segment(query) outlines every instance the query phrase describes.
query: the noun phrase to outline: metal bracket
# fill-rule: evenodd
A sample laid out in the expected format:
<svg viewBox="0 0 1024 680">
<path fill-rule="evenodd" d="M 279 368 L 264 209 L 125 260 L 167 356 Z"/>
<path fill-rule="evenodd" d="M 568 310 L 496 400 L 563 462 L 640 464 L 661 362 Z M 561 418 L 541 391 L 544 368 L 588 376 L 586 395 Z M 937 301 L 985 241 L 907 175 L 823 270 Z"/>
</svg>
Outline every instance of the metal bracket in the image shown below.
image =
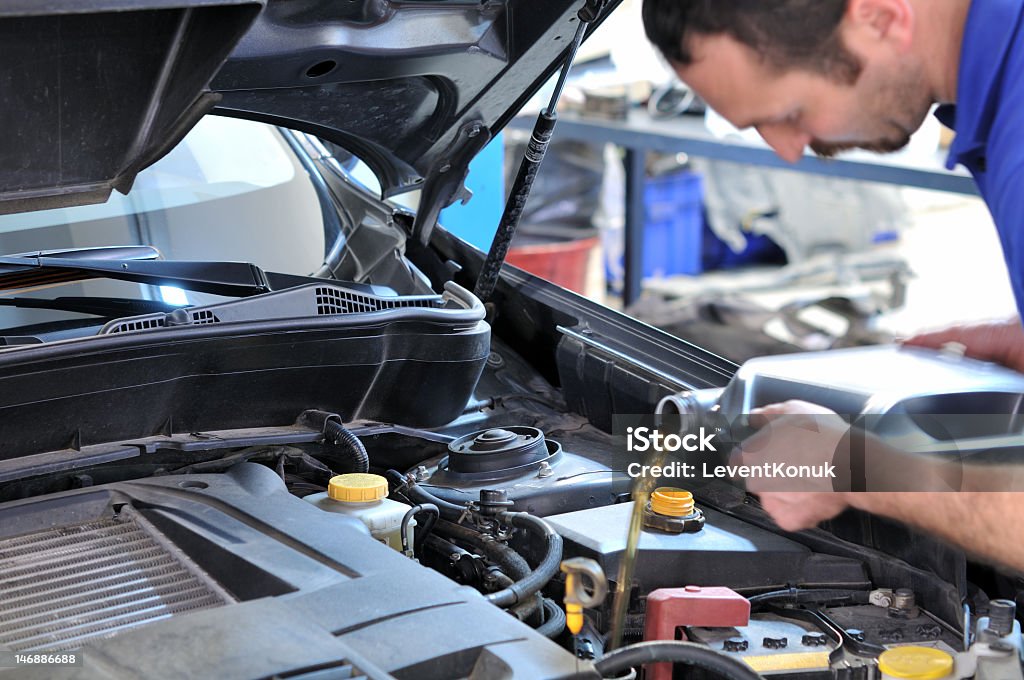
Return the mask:
<svg viewBox="0 0 1024 680">
<path fill-rule="evenodd" d="M 343 425 L 343 421 L 340 415 L 333 413 L 311 409 L 301 413 L 297 419 L 296 424 L 319 432 L 326 435 L 326 429 L 329 422 L 336 422 Z"/>
<path fill-rule="evenodd" d="M 578 11 L 577 16 L 581 22 L 590 23 L 594 22 L 603 12 L 608 3 L 608 0 L 587 0 L 584 6 Z"/>
<path fill-rule="evenodd" d="M 464 184 L 469 172 L 469 162 L 491 141 L 491 133 L 480 121 L 472 121 L 461 128 L 456 137 L 442 156 L 441 161 L 429 172 L 421 191 L 420 205 L 416 215 L 412 230 L 412 236 L 425 246 L 428 242 L 431 234 L 438 221 L 441 210 L 459 199 L 464 203 L 472 196 Z"/>
</svg>

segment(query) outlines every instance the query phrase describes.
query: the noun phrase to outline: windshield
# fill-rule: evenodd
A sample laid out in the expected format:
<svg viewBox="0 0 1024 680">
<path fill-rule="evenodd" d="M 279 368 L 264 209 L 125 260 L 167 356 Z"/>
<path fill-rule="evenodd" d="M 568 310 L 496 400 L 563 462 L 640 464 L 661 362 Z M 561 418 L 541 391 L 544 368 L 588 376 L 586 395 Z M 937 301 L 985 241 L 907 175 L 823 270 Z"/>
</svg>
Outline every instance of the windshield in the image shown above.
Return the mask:
<svg viewBox="0 0 1024 680">
<path fill-rule="evenodd" d="M 325 240 L 321 207 L 311 181 L 279 130 L 265 124 L 208 115 L 165 157 L 139 174 L 129 195 L 114 194 L 103 204 L 0 216 L 0 254 L 125 245 L 149 245 L 158 249 L 164 259 L 248 261 L 266 270 L 307 276 L 323 263 Z M 215 296 L 164 286 L 149 286 L 102 279 L 40 288 L 0 291 L 0 302 L 13 298 L 118 297 L 164 302 L 175 305 L 202 304 L 215 301 Z M 0 325 L 4 328 L 95 318 L 73 312 L 0 306 Z"/>
</svg>

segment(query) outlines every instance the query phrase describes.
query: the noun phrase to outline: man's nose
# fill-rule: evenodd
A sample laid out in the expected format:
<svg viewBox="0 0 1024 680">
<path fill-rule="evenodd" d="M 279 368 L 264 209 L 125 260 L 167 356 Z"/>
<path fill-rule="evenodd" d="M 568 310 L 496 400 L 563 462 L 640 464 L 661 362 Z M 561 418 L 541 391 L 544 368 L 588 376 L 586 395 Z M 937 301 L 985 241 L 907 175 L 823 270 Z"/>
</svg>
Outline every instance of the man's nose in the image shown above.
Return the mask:
<svg viewBox="0 0 1024 680">
<path fill-rule="evenodd" d="M 766 143 L 784 160 L 790 163 L 797 163 L 803 155 L 805 149 L 811 141 L 811 136 L 788 127 L 773 125 L 763 125 L 756 128 Z"/>
</svg>

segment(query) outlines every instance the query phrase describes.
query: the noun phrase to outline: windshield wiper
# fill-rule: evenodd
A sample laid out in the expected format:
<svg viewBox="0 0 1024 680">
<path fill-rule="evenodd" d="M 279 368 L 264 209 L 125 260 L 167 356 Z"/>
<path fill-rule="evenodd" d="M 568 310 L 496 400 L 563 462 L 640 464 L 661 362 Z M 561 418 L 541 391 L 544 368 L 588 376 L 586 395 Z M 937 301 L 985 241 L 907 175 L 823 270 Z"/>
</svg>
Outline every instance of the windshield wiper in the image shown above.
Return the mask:
<svg viewBox="0 0 1024 680">
<path fill-rule="evenodd" d="M 35 288 L 99 278 L 104 278 L 160 286 L 171 286 L 192 291 L 231 297 L 247 297 L 325 281 L 330 279 L 265 271 L 257 265 L 245 262 L 159 260 L 160 252 L 150 246 L 120 246 L 35 252 L 0 256 L 0 290 Z M 396 295 L 389 287 L 345 281 L 346 288 L 374 295 Z"/>
<path fill-rule="evenodd" d="M 159 301 L 121 298 L 83 297 L 60 297 L 52 299 L 23 298 L 19 297 L 6 298 L 0 297 L 0 306 L 72 312 L 92 315 L 107 318 L 156 313 L 169 313 L 182 306 Z"/>
<path fill-rule="evenodd" d="M 143 284 L 172 286 L 193 291 L 233 297 L 246 297 L 324 281 L 322 278 L 267 272 L 255 264 L 241 262 L 159 260 L 160 252 L 150 246 L 122 246 L 68 250 L 44 251 L 0 256 L 0 290 L 34 288 L 98 278 L 121 280 Z M 387 289 L 367 284 L 346 283 L 350 287 L 370 293 L 387 293 Z"/>
<path fill-rule="evenodd" d="M 227 296 L 244 297 L 273 291 L 272 286 L 263 270 L 253 264 L 241 262 L 207 262 L 125 259 L 83 259 L 45 255 L 47 256 L 0 257 L 0 290 L 31 288 L 98 278 L 107 278 L 144 284 L 173 286 L 195 291 Z"/>
</svg>

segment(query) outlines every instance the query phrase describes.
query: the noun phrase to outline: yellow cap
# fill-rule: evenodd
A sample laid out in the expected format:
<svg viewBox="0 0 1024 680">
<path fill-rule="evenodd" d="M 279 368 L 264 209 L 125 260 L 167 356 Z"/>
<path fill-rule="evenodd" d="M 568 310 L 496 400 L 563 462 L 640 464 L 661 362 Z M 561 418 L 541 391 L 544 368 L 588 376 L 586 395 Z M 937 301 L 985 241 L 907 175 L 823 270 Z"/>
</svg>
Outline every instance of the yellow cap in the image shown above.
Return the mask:
<svg viewBox="0 0 1024 680">
<path fill-rule="evenodd" d="M 888 649 L 878 657 L 878 667 L 884 674 L 897 678 L 904 678 L 914 680 L 937 680 L 951 674 L 954 662 L 953 657 L 944 651 L 934 648 L 918 646 L 902 646 Z"/>
<path fill-rule="evenodd" d="M 686 517 L 694 513 L 694 502 L 692 493 L 681 489 L 669 487 L 659 487 L 651 494 L 650 509 L 657 514 L 672 517 Z"/>
<path fill-rule="evenodd" d="M 388 493 L 387 480 L 382 476 L 374 474 L 360 473 L 349 473 L 332 477 L 328 486 L 328 495 L 331 499 L 348 502 L 368 502 L 380 500 L 387 497 Z"/>
</svg>

